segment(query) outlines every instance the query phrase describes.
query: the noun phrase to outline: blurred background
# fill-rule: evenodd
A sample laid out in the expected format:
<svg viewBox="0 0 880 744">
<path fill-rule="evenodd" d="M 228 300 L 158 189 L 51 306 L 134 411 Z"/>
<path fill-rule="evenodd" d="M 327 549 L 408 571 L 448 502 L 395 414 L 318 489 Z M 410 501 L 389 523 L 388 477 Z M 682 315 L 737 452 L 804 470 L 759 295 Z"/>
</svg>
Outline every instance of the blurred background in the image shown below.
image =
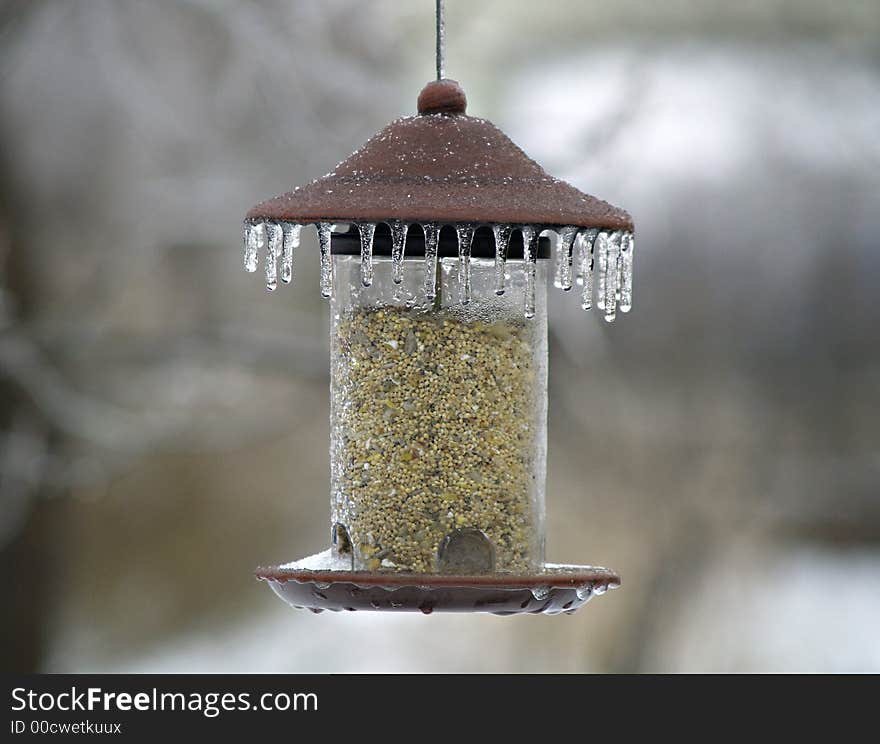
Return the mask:
<svg viewBox="0 0 880 744">
<path fill-rule="evenodd" d="M 638 232 L 634 311 L 611 325 L 580 310 L 575 298 L 552 292 L 548 548 L 549 560 L 609 565 L 621 573 L 624 585 L 572 617 L 321 615 L 292 611 L 252 577 L 253 567 L 315 553 L 328 547 L 328 309 L 320 299 L 314 230 L 306 230 L 294 284 L 271 295 L 241 268 L 240 219 L 252 204 L 320 176 L 393 118 L 414 113 L 417 93 L 434 74 L 433 3 L 349 0 L 7 1 L 0 3 L 0 569 L 4 596 L 0 638 L 6 671 L 343 672 L 401 671 L 608 672 L 880 671 L 880 249 L 880 4 L 869 0 L 725 2 L 447 0 L 448 74 L 466 87 L 471 114 L 491 119 L 552 173 L 633 213 Z"/>
</svg>

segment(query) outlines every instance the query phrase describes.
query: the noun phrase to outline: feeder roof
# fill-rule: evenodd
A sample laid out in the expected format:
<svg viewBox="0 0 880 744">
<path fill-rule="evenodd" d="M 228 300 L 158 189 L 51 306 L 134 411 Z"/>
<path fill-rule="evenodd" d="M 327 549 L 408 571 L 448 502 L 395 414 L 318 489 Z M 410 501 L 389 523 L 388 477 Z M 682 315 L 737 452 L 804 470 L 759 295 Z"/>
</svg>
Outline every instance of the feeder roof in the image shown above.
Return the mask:
<svg viewBox="0 0 880 744">
<path fill-rule="evenodd" d="M 465 115 L 466 99 L 457 82 L 441 79 L 428 84 L 419 97 L 419 115 L 392 122 L 327 175 L 295 190 L 260 203 L 248 212 L 247 220 L 273 220 L 298 223 L 325 222 L 399 221 L 411 223 L 440 222 L 495 223 L 522 223 L 549 227 L 563 225 L 633 231 L 633 221 L 628 213 L 549 175 L 490 121 Z"/>
</svg>

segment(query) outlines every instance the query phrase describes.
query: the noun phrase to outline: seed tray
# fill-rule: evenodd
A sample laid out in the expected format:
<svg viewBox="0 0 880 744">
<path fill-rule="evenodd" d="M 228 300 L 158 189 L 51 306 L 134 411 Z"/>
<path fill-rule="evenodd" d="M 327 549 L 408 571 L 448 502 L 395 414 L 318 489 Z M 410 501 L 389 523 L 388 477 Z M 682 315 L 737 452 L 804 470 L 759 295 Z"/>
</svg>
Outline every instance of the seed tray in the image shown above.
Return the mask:
<svg viewBox="0 0 880 744">
<path fill-rule="evenodd" d="M 442 612 L 485 612 L 497 615 L 574 613 L 594 597 L 620 586 L 620 576 L 607 568 L 546 563 L 543 569 L 530 574 L 453 575 L 311 569 L 283 566 L 259 568 L 255 573 L 258 579 L 268 582 L 275 593 L 293 607 L 318 613 L 324 611 L 347 611 Z"/>
</svg>

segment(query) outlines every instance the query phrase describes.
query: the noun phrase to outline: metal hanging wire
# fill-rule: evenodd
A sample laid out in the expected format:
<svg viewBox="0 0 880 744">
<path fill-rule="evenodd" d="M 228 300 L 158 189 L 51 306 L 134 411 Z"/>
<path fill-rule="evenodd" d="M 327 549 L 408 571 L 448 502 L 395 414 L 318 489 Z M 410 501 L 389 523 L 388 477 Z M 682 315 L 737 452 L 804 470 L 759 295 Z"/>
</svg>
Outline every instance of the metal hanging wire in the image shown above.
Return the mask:
<svg viewBox="0 0 880 744">
<path fill-rule="evenodd" d="M 436 0 L 436 72 L 438 80 L 445 79 L 446 73 L 445 44 L 445 17 L 444 0 Z"/>
</svg>

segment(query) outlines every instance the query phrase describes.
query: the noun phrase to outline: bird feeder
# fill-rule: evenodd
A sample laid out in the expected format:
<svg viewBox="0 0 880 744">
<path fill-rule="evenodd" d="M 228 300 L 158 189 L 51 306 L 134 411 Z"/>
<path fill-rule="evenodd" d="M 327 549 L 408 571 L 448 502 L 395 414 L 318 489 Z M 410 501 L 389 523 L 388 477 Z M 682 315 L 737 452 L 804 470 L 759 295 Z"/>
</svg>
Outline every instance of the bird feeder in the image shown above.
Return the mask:
<svg viewBox="0 0 880 744">
<path fill-rule="evenodd" d="M 545 563 L 545 485 L 547 434 L 547 289 L 551 263 L 555 286 L 566 292 L 576 287 L 584 310 L 595 305 L 609 322 L 632 306 L 633 222 L 628 214 L 549 175 L 488 120 L 467 116 L 465 94 L 455 80 L 439 79 L 428 84 L 418 97 L 418 114 L 391 123 L 323 178 L 257 205 L 247 213 L 244 225 L 244 264 L 253 273 L 264 255 L 267 289 L 291 282 L 302 226 L 316 225 L 320 257 L 320 290 L 331 310 L 330 547 L 322 554 L 256 572 L 290 605 L 313 610 L 481 611 L 499 614 L 574 612 L 592 597 L 619 585 L 618 575 L 605 568 Z"/>
</svg>

